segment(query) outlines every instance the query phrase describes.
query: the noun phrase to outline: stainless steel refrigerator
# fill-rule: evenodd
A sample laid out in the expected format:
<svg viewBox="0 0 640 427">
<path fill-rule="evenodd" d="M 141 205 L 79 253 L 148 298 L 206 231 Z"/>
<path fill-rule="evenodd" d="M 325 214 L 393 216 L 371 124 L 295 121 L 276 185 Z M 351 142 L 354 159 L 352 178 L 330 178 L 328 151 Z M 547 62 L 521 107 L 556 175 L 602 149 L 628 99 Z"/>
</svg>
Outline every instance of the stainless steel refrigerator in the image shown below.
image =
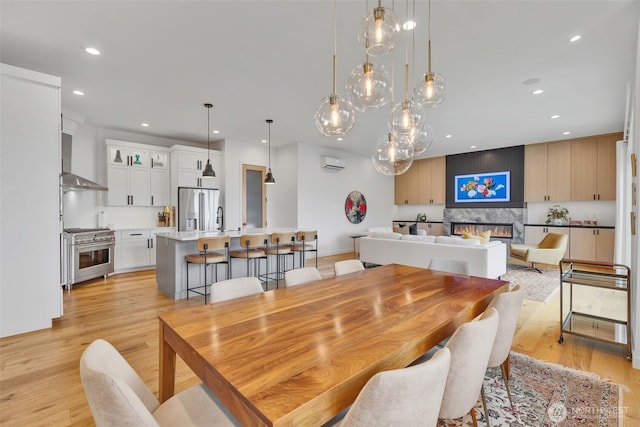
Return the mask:
<svg viewBox="0 0 640 427">
<path fill-rule="evenodd" d="M 215 231 L 217 228 L 217 218 L 219 203 L 219 189 L 210 189 L 183 187 L 178 187 L 178 231 Z"/>
</svg>

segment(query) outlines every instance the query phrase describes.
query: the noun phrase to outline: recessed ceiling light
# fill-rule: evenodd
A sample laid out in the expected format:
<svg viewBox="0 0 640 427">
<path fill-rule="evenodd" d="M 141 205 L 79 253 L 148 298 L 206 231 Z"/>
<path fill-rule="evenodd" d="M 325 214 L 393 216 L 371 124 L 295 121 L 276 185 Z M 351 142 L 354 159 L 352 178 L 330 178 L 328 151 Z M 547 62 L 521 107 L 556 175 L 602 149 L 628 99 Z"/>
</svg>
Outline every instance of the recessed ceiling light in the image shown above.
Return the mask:
<svg viewBox="0 0 640 427">
<path fill-rule="evenodd" d="M 476 147 L 476 145 L 471 145 L 470 147 L 471 149 L 475 149 Z"/>
<path fill-rule="evenodd" d="M 214 134 L 218 134 L 221 132 L 218 130 L 213 130 L 212 133 Z"/>
<path fill-rule="evenodd" d="M 446 136 L 445 134 L 445 138 L 452 138 L 452 135 L 451 134 L 447 134 Z"/>
<path fill-rule="evenodd" d="M 538 95 L 543 93 L 545 91 L 541 89 L 536 89 L 538 90 L 535 90 L 531 93 L 534 95 Z"/>
<path fill-rule="evenodd" d="M 147 123 L 141 123 L 140 125 L 143 127 L 149 127 L 149 124 Z"/>
<path fill-rule="evenodd" d="M 101 53 L 97 48 L 89 46 L 84 46 L 83 49 L 86 52 L 92 55 L 100 55 Z"/>
<path fill-rule="evenodd" d="M 267 143 L 267 140 L 263 139 L 260 141 L 263 143 Z"/>
<path fill-rule="evenodd" d="M 553 115 L 549 117 L 552 119 L 556 119 L 560 117 L 559 115 Z"/>
<path fill-rule="evenodd" d="M 572 42 L 572 43 L 577 41 L 581 39 L 581 36 L 579 35 L 573 35 L 575 36 L 571 37 L 570 42 Z"/>
<path fill-rule="evenodd" d="M 337 141 L 341 141 L 344 139 L 342 137 L 338 137 L 337 140 Z"/>
<path fill-rule="evenodd" d="M 73 90 L 73 92 L 72 93 L 76 95 L 81 96 L 85 95 L 85 93 L 83 91 L 79 90 Z"/>
<path fill-rule="evenodd" d="M 536 84 L 540 82 L 540 79 L 536 78 L 530 78 L 532 79 L 528 79 L 522 82 L 523 85 L 531 85 Z"/>
<path fill-rule="evenodd" d="M 566 135 L 568 135 L 572 133 L 570 131 L 566 131 L 561 134 Z"/>
<path fill-rule="evenodd" d="M 405 30 L 413 30 L 416 26 L 417 25 L 415 21 L 411 20 L 409 20 L 404 23 L 403 22 L 402 28 Z"/>
</svg>

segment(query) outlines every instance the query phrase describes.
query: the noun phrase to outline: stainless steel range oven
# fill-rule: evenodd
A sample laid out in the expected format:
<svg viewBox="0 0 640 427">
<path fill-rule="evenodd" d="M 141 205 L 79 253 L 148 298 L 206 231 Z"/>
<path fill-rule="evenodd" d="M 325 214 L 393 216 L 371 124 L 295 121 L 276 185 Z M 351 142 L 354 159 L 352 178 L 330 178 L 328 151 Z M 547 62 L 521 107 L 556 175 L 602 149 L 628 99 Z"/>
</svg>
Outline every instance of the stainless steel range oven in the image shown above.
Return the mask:
<svg viewBox="0 0 640 427">
<path fill-rule="evenodd" d="M 112 230 L 99 228 L 95 229 L 72 228 L 64 230 L 63 241 L 63 282 L 69 290 L 73 284 L 102 276 L 105 277 L 114 271 L 114 260 L 115 232 Z"/>
</svg>

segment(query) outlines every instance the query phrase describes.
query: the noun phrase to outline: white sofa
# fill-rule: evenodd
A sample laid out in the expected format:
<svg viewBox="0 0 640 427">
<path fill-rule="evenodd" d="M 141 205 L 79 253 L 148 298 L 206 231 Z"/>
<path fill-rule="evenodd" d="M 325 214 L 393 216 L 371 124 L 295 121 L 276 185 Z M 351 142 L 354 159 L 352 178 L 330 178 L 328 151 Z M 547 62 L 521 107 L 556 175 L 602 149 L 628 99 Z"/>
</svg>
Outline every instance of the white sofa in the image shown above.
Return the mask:
<svg viewBox="0 0 640 427">
<path fill-rule="evenodd" d="M 384 265 L 392 263 L 427 268 L 432 258 L 446 258 L 469 261 L 470 275 L 491 278 L 497 278 L 506 272 L 507 246 L 501 241 L 491 241 L 487 243 L 480 243 L 478 240 L 447 236 L 416 236 L 385 232 L 374 232 L 369 236 L 360 238 L 360 260 L 365 263 Z"/>
</svg>

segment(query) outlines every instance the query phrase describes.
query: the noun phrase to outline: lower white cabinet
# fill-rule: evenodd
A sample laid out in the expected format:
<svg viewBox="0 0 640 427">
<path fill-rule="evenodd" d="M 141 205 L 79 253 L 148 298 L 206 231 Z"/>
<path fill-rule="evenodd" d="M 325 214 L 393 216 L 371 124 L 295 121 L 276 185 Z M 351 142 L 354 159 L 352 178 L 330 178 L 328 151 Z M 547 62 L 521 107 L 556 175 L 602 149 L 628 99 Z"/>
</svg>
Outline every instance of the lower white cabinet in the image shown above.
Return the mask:
<svg viewBox="0 0 640 427">
<path fill-rule="evenodd" d="M 115 272 L 124 270 L 139 269 L 143 267 L 155 267 L 156 261 L 156 254 L 155 247 L 156 243 L 155 234 L 158 232 L 165 232 L 175 230 L 171 228 L 167 228 L 155 229 L 143 229 L 121 230 L 116 233 L 115 264 Z"/>
</svg>

